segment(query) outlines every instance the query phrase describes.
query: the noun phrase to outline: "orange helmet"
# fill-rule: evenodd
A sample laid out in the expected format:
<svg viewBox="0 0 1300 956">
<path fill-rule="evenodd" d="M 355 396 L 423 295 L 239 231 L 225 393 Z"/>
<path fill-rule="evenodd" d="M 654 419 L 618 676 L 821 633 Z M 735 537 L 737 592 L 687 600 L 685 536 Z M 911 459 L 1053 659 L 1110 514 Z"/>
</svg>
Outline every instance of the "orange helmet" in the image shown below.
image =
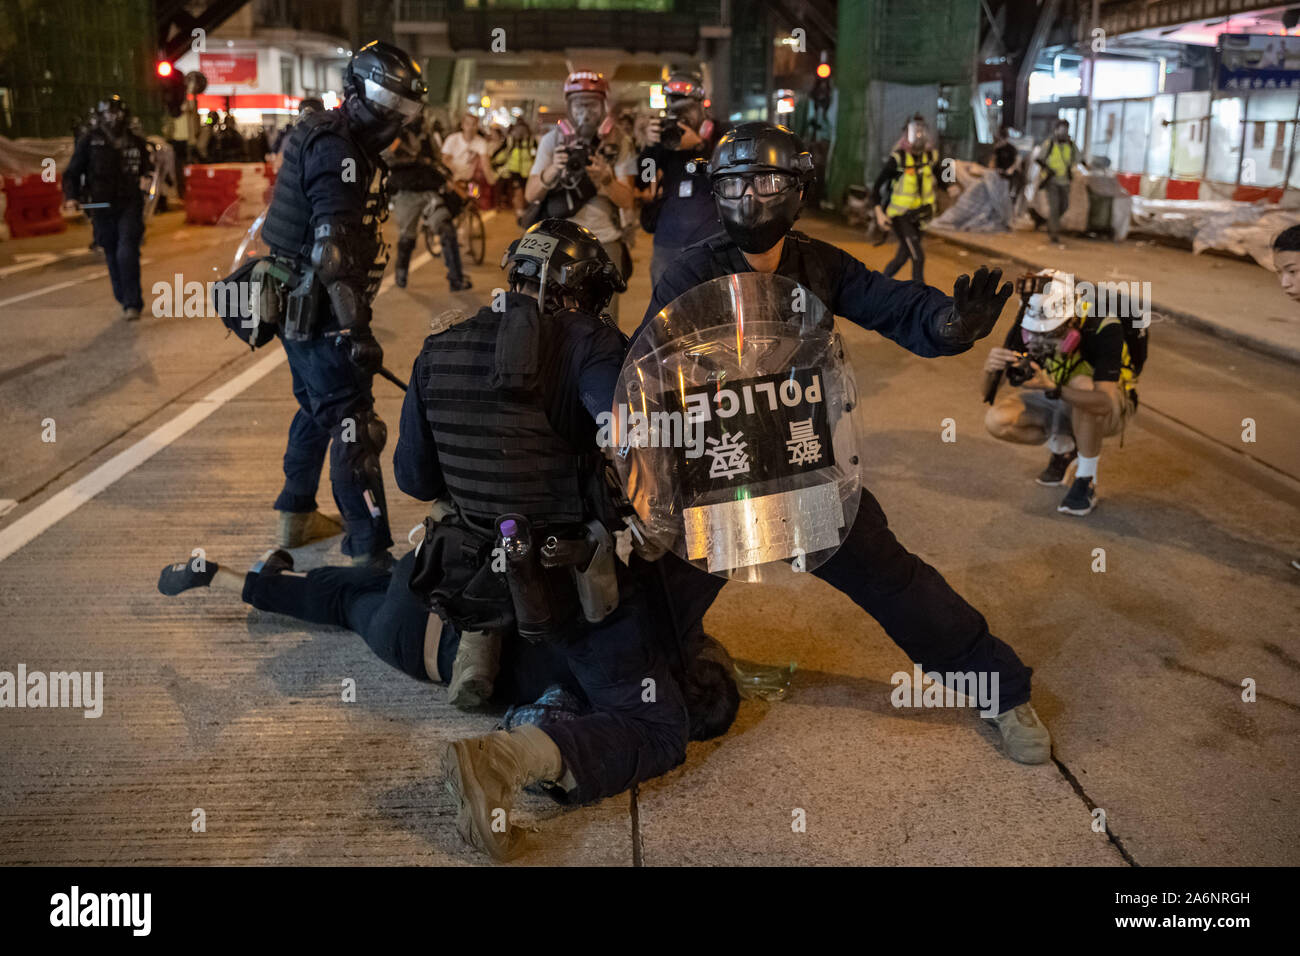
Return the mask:
<svg viewBox="0 0 1300 956">
<path fill-rule="evenodd" d="M 572 94 L 586 92 L 598 93 L 603 97 L 607 97 L 609 90 L 608 82 L 602 74 L 592 71 L 575 71 L 567 77 L 564 86 L 564 93 L 566 98 Z"/>
</svg>

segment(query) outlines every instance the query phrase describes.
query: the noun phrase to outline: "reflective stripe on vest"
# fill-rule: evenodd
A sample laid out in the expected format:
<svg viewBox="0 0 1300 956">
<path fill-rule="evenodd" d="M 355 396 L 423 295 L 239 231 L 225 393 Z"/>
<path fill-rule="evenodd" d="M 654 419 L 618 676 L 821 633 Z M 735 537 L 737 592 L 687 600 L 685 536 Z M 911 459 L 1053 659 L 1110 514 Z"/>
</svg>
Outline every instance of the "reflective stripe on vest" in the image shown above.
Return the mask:
<svg viewBox="0 0 1300 956">
<path fill-rule="evenodd" d="M 894 151 L 892 156 L 900 171 L 892 189 L 886 215 L 892 218 L 911 210 L 933 205 L 935 200 L 932 164 L 937 160 L 936 152 L 927 149 L 918 160 L 910 151 Z"/>
<path fill-rule="evenodd" d="M 428 339 L 418 365 L 418 376 L 443 478 L 453 499 L 468 516 L 491 519 L 510 512 L 523 514 L 534 522 L 575 522 L 584 519 L 581 475 L 587 459 L 554 431 L 536 393 L 492 388 L 486 383 L 493 369 L 499 318 L 486 309 L 476 316 Z"/>
</svg>

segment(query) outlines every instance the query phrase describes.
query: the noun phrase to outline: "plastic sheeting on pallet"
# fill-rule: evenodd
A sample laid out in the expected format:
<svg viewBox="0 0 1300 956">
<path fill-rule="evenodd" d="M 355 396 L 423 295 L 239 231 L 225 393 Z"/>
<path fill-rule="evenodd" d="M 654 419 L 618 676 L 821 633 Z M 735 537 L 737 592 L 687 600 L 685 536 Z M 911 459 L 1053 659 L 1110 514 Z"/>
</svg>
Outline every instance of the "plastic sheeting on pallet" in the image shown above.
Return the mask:
<svg viewBox="0 0 1300 956">
<path fill-rule="evenodd" d="M 1009 185 L 1004 177 L 971 163 L 957 162 L 956 167 L 956 180 L 963 190 L 952 206 L 930 224 L 933 229 L 985 233 L 1009 231 L 1011 227 L 1012 207 Z"/>
<path fill-rule="evenodd" d="M 1228 200 L 1151 200 L 1134 197 L 1134 230 L 1147 235 L 1157 235 L 1190 243 L 1195 254 L 1213 250 L 1250 258 L 1266 268 L 1273 269 L 1271 243 L 1282 230 L 1300 223 L 1300 208 L 1283 208 L 1268 202 L 1247 203 Z"/>
</svg>

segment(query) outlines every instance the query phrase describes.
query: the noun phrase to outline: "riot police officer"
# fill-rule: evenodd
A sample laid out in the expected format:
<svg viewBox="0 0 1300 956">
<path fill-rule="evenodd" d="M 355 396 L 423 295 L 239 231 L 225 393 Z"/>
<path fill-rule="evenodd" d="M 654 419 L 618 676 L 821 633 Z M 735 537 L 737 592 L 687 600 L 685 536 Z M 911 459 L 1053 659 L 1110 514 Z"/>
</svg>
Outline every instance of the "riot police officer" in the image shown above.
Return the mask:
<svg viewBox="0 0 1300 956">
<path fill-rule="evenodd" d="M 294 393 L 301 405 L 291 425 L 284 461 L 285 485 L 274 506 L 280 513 L 278 545 L 291 548 L 338 531 L 336 525 L 317 511 L 315 497 L 327 448 L 334 496 L 344 524 L 343 552 L 356 564 L 388 564 L 390 537 L 379 455 L 386 441 L 386 427 L 375 412 L 371 384 L 383 354 L 371 331 L 371 305 L 388 259 L 379 226 L 387 211 L 379 157 L 401 129 L 421 115 L 426 87 L 419 68 L 405 52 L 376 40 L 358 50 L 345 70 L 341 107 L 305 114 L 290 134 L 262 234 L 272 253 L 295 273 L 280 333 L 292 372 Z"/>
<path fill-rule="evenodd" d="M 122 308 L 122 316 L 129 321 L 139 320 L 143 304 L 140 273 L 140 247 L 144 230 L 144 178 L 153 171 L 146 140 L 129 129 L 129 111 L 119 95 L 114 95 L 98 103 L 96 121 L 78 141 L 72 158 L 64 173 L 63 187 L 66 199 L 90 207 L 94 244 L 104 251 L 114 297 Z"/>
<path fill-rule="evenodd" d="M 422 213 L 431 199 L 437 198 L 430 225 L 440 238 L 449 285 L 452 293 L 470 289 L 472 284 L 463 271 L 455 220 L 464 201 L 453 187 L 450 173 L 438 158 L 428 135 L 416 125 L 405 130 L 384 156 L 390 172 L 388 185 L 397 217 L 399 237 L 396 250 L 395 283 L 400 289 L 406 286 L 410 260 L 416 243 Z"/>
<path fill-rule="evenodd" d="M 1010 282 L 998 288 L 1001 272 L 980 267 L 974 277 L 960 276 L 950 297 L 931 287 L 894 280 L 873 272 L 844 251 L 792 229 L 801 207 L 803 190 L 814 172 L 812 157 L 789 129 L 759 122 L 739 125 L 721 138 L 708 168 L 712 189 L 725 233 L 689 248 L 667 269 L 655 287 L 643 326 L 679 294 L 709 279 L 749 271 L 774 272 L 802 283 L 831 310 L 925 358 L 959 354 L 992 330 L 1011 291 Z M 874 617 L 894 641 L 928 672 L 999 674 L 1000 700 L 996 720 L 1007 754 L 1021 763 L 1043 763 L 1050 758 L 1050 736 L 1029 703 L 1031 671 L 1008 645 L 991 634 L 984 617 L 953 590 L 939 573 L 897 542 L 877 501 L 864 486 L 856 519 L 840 550 L 812 573 L 832 584 Z M 724 582 L 670 556 L 663 563 L 677 578 L 675 590 L 698 624 Z"/>
<path fill-rule="evenodd" d="M 615 525 L 595 425 L 621 368 L 625 342 L 606 312 L 610 298 L 626 285 L 597 236 L 570 220 L 547 219 L 530 228 L 507 252 L 510 288 L 499 311 L 488 305 L 472 316 L 454 312 L 440 316 L 412 370 L 394 463 L 398 486 L 416 499 L 449 501 L 456 513 L 427 525 L 421 549 L 436 570 L 427 576 L 417 560 L 411 587 L 426 578 L 433 583 L 431 604 L 462 632 L 497 629 L 503 641 L 536 640 L 559 648 L 593 712 L 569 721 L 551 721 L 452 743 L 443 757 L 449 789 L 459 804 L 458 824 L 465 839 L 500 859 L 518 854 L 521 830 L 493 828 L 493 812 L 509 808 L 519 788 L 535 781 L 563 791 L 565 802 L 583 802 L 619 793 L 682 762 L 689 730 L 681 684 L 655 635 L 671 629 L 663 600 L 646 599 L 656 572 L 634 555 L 626 568 L 612 559 L 610 529 Z"/>
</svg>

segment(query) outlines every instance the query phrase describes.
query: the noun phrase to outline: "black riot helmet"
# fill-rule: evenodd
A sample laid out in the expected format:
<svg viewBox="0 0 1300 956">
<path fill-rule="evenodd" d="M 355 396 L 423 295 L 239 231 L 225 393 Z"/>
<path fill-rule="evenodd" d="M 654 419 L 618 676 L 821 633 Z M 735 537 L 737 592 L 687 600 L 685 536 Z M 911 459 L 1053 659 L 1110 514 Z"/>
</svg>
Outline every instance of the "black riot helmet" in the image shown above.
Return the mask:
<svg viewBox="0 0 1300 956">
<path fill-rule="evenodd" d="M 597 316 L 606 308 L 613 295 L 626 290 L 626 282 L 601 243 L 590 230 L 570 220 L 548 218 L 534 225 L 510 245 L 502 260 L 502 268 L 507 268 L 510 286 L 515 291 L 522 284 L 536 282 L 540 287 L 537 295 L 540 313 L 546 314 L 548 297 L 558 304 L 566 294 L 576 300 L 583 311 Z"/>
<path fill-rule="evenodd" d="M 799 214 L 804 188 L 813 176 L 813 159 L 797 136 L 790 129 L 762 122 L 750 122 L 734 127 L 721 138 L 708 165 L 711 185 L 720 218 L 728 234 L 743 252 L 760 253 L 772 248 L 792 227 Z"/>
<path fill-rule="evenodd" d="M 97 103 L 96 112 L 98 119 L 98 127 L 110 135 L 117 136 L 126 128 L 129 114 L 129 110 L 120 95 L 114 94 Z"/>
<path fill-rule="evenodd" d="M 401 128 L 421 116 L 427 88 L 419 67 L 409 55 L 393 45 L 380 41 L 371 41 L 355 53 L 344 72 L 343 87 L 345 96 L 343 110 L 350 127 L 366 146 L 377 153 L 391 143 Z"/>
</svg>

